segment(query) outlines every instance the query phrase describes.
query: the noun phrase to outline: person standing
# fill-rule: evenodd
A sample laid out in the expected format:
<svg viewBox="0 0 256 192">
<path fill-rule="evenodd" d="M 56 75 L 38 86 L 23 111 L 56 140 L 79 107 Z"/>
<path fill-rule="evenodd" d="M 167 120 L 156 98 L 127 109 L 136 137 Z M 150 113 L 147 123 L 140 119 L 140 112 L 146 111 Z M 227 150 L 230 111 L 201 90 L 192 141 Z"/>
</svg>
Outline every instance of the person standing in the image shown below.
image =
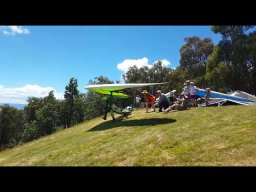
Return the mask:
<svg viewBox="0 0 256 192">
<path fill-rule="evenodd" d="M 194 84 L 193 82 L 190 82 L 190 94 L 192 105 L 192 107 L 196 107 L 197 105 L 197 89 L 198 89 Z"/>
<path fill-rule="evenodd" d="M 148 113 L 149 104 L 151 108 L 152 106 L 153 108 L 156 98 L 155 97 L 151 95 L 145 90 L 141 93 L 145 96 L 144 97 L 146 102 L 146 113 Z"/>
<path fill-rule="evenodd" d="M 181 94 L 183 95 L 187 95 L 190 100 L 190 81 L 188 80 L 184 83 L 184 87 L 183 90 Z"/>
<path fill-rule="evenodd" d="M 205 99 L 206 107 L 209 106 L 209 103 L 211 91 L 210 88 L 206 88 L 205 95 Z"/>
<path fill-rule="evenodd" d="M 141 108 L 141 99 L 139 95 L 137 95 L 135 99 L 135 105 L 137 109 L 140 108 Z"/>
</svg>

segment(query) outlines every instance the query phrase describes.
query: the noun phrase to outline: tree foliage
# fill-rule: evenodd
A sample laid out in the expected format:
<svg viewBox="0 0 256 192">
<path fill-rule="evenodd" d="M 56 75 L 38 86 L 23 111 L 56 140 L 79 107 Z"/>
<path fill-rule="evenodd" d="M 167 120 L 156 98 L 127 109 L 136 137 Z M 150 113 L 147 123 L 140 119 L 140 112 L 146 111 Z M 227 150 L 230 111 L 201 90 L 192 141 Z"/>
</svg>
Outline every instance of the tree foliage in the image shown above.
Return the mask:
<svg viewBox="0 0 256 192">
<path fill-rule="evenodd" d="M 247 34 L 245 32 L 254 26 L 212 26 L 213 32 L 222 34 L 222 39 L 218 45 L 221 51 L 219 51 L 220 58 L 219 61 L 221 62 L 223 61 L 226 67 L 231 70 L 229 73 L 230 81 L 227 83 L 231 90 L 241 90 L 255 94 L 256 92 L 253 87 L 255 84 L 255 46 L 256 42 L 255 41 L 255 32 Z M 223 86 L 228 86 L 226 82 Z"/>
<path fill-rule="evenodd" d="M 21 138 L 21 133 L 23 132 L 25 121 L 24 113 L 21 111 L 7 105 L 2 107 L 1 106 L 0 117 L 0 148 L 13 146 L 14 145 L 18 144 Z"/>
<path fill-rule="evenodd" d="M 145 66 L 140 68 L 136 66 L 130 67 L 128 71 L 124 74 L 123 73 L 123 78 L 125 81 L 125 83 L 151 83 L 168 82 L 169 80 L 168 76 L 173 70 L 173 69 L 165 67 L 162 62 L 163 61 L 156 61 L 150 68 Z M 139 90 L 138 92 L 134 91 L 127 92 L 132 95 L 137 95 L 141 91 L 145 89 L 146 89 L 154 95 L 157 89 L 161 89 L 163 91 L 168 91 L 170 87 L 169 84 L 165 84 L 167 85 L 162 85 L 150 87 L 144 87 L 137 89 Z"/>
<path fill-rule="evenodd" d="M 72 124 L 73 117 L 75 110 L 74 106 L 75 104 L 75 100 L 77 100 L 79 96 L 79 92 L 77 88 L 78 86 L 77 79 L 76 79 L 73 77 L 72 77 L 69 82 L 69 84 L 65 87 L 65 91 L 64 96 L 66 100 L 66 107 L 68 112 L 67 123 L 67 127 L 70 127 Z"/>
<path fill-rule="evenodd" d="M 199 37 L 195 36 L 191 37 L 189 37 L 185 38 L 185 40 L 186 44 L 181 47 L 180 52 L 180 65 L 182 69 L 185 73 L 186 79 L 193 79 L 197 77 L 200 77 L 205 75 L 206 65 L 207 60 L 213 51 L 214 45 L 211 39 L 207 38 L 201 40 Z"/>
<path fill-rule="evenodd" d="M 41 107 L 42 109 L 43 103 L 43 99 L 41 98 L 33 97 L 29 97 L 27 101 L 28 103 L 24 110 L 25 110 L 28 122 L 35 121 L 36 119 L 36 111 L 40 109 Z"/>
<path fill-rule="evenodd" d="M 39 128 L 40 135 L 46 135 L 50 134 L 54 132 L 57 124 L 59 115 L 59 111 L 56 110 L 57 106 L 57 101 L 54 95 L 53 91 L 50 91 L 48 95 L 44 99 L 44 106 L 37 111 L 36 114 L 37 123 Z"/>
<path fill-rule="evenodd" d="M 239 40 L 239 36 L 243 35 L 246 31 L 253 27 L 254 26 L 249 26 L 235 25 L 223 26 L 225 25 L 221 26 L 212 26 L 211 28 L 214 33 L 220 33 L 222 36 L 223 40 L 232 40 L 230 41 L 235 42 L 238 38 Z"/>
<path fill-rule="evenodd" d="M 230 91 L 231 77 L 231 67 L 229 64 L 225 64 L 223 60 L 222 62 L 222 51 L 219 46 L 216 46 L 213 51 L 207 62 L 206 75 L 207 87 L 211 87 L 212 90 L 220 91 L 221 92 L 225 92 Z"/>
</svg>

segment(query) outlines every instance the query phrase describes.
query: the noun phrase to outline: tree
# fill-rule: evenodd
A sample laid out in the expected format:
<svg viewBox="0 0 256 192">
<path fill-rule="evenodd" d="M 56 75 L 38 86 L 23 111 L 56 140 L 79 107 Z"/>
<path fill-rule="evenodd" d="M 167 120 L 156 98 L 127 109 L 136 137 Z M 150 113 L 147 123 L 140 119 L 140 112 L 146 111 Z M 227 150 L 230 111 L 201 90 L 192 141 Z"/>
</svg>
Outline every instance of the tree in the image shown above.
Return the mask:
<svg viewBox="0 0 256 192">
<path fill-rule="evenodd" d="M 75 101 L 75 106 L 74 119 L 75 123 L 80 123 L 84 121 L 85 119 L 86 109 L 85 105 L 86 99 L 86 95 L 81 93 L 80 93 L 78 98 Z"/>
<path fill-rule="evenodd" d="M 15 145 L 18 144 L 21 139 L 21 137 L 24 127 L 25 119 L 23 110 L 18 110 L 15 108 L 11 107 L 7 105 L 8 106 L 5 106 L 1 107 L 0 118 L 0 147 L 10 147 Z"/>
<path fill-rule="evenodd" d="M 57 122 L 58 121 L 59 113 L 57 106 L 57 101 L 54 96 L 54 92 L 52 91 L 50 91 L 48 95 L 44 99 L 44 106 L 37 111 L 36 113 L 37 123 L 40 133 L 40 135 L 45 135 L 53 133 L 55 131 Z"/>
<path fill-rule="evenodd" d="M 79 94 L 79 92 L 77 88 L 78 87 L 77 78 L 76 80 L 73 76 L 70 80 L 69 85 L 68 84 L 65 88 L 65 92 L 64 96 L 66 100 L 68 115 L 67 123 L 67 127 L 70 127 L 72 124 L 72 120 L 75 109 L 74 108 L 74 101 L 78 98 Z"/>
<path fill-rule="evenodd" d="M 249 75 L 249 89 L 248 91 L 253 94 L 256 95 L 256 32 L 250 33 L 247 39 L 246 44 L 248 49 L 247 50 L 248 56 L 246 60 L 246 64 L 248 69 Z"/>
<path fill-rule="evenodd" d="M 146 66 L 139 68 L 136 66 L 130 67 L 128 71 L 123 75 L 123 79 L 124 77 L 126 83 L 154 83 L 167 82 L 169 81 L 168 76 L 172 69 L 167 67 L 163 66 L 162 61 L 158 61 L 154 63 L 152 67 L 146 67 Z M 151 90 L 148 90 L 153 93 L 154 91 L 154 89 L 161 89 L 163 92 L 169 90 L 169 84 L 165 84 L 167 85 L 162 85 L 151 87 L 147 87 L 147 89 L 152 89 Z M 146 88 L 142 87 L 141 89 L 146 89 Z"/>
<path fill-rule="evenodd" d="M 247 35 L 245 32 L 254 26 L 212 26 L 212 31 L 216 33 L 220 33 L 222 36 L 222 41 L 218 45 L 221 50 L 222 59 L 219 59 L 225 62 L 223 63 L 231 69 L 230 86 L 232 90 L 242 90 L 248 92 L 254 92 L 252 87 L 256 84 L 252 83 L 255 79 L 254 79 L 253 60 L 253 55 L 255 55 L 255 50 L 253 45 L 255 41 L 249 40 L 254 37 L 253 33 Z"/>
<path fill-rule="evenodd" d="M 175 89 L 176 90 L 180 93 L 181 92 L 183 87 L 184 87 L 183 85 L 186 80 L 185 76 L 185 72 L 182 70 L 180 66 L 175 69 L 170 71 L 168 75 L 168 81 L 170 82 L 169 86 L 170 86 L 167 92 L 168 92 Z"/>
<path fill-rule="evenodd" d="M 173 69 L 163 66 L 163 65 L 162 61 L 160 61 L 156 62 L 153 66 L 154 67 L 150 69 L 155 71 L 153 71 L 154 73 L 154 80 L 153 82 L 155 83 L 170 82 L 169 75 L 172 71 L 173 73 Z M 155 88 L 159 89 L 163 92 L 169 92 L 171 87 L 170 84 L 165 84 L 161 85 L 155 86 Z"/>
<path fill-rule="evenodd" d="M 43 99 L 41 98 L 33 97 L 29 97 L 27 101 L 28 103 L 28 104 L 24 109 L 26 113 L 27 119 L 28 122 L 35 121 L 36 119 L 36 111 L 43 107 Z"/>
<path fill-rule="evenodd" d="M 40 137 L 40 134 L 38 126 L 36 122 L 37 121 L 32 121 L 28 123 L 25 123 L 24 128 L 24 130 L 22 134 L 22 142 L 26 142 L 36 139 Z"/>
<path fill-rule="evenodd" d="M 224 26 L 211 26 L 212 31 L 215 33 L 219 33 L 221 34 L 223 39 L 226 40 L 231 40 L 231 42 L 235 42 L 239 37 L 239 36 L 244 34 L 244 32 L 248 30 L 254 26 L 250 26 L 234 25 L 226 26 L 222 25 Z"/>
<path fill-rule="evenodd" d="M 100 76 L 98 77 L 93 78 L 97 81 L 95 81 L 91 84 L 111 84 L 115 83 L 107 78 L 109 77 Z"/>
<path fill-rule="evenodd" d="M 185 39 L 186 44 L 181 47 L 180 52 L 181 57 L 180 62 L 181 69 L 184 70 L 186 79 L 193 79 L 197 77 L 202 77 L 205 75 L 206 69 L 206 62 L 208 58 L 211 54 L 213 50 L 214 46 L 214 45 L 211 39 L 207 38 L 201 40 L 199 37 L 195 36 L 186 38 Z"/>
<path fill-rule="evenodd" d="M 58 126 L 63 126 L 63 128 L 67 128 L 68 121 L 69 117 L 69 110 L 67 106 L 68 106 L 68 104 L 67 100 L 59 100 L 58 102 L 58 106 L 57 106 L 59 113 L 59 122 Z"/>
<path fill-rule="evenodd" d="M 151 79 L 149 78 L 153 76 L 150 76 L 149 72 L 149 68 L 145 66 L 140 68 L 138 68 L 138 67 L 134 65 L 133 67 L 130 67 L 128 71 L 124 74 L 123 73 L 123 78 L 126 84 L 127 83 L 148 83 L 152 81 L 150 81 Z"/>
<path fill-rule="evenodd" d="M 104 107 L 104 105 L 103 96 L 98 94 L 94 92 L 89 91 L 86 93 L 84 105 L 85 114 L 84 119 L 87 120 L 97 117 L 101 115 L 103 115 Z"/>
<path fill-rule="evenodd" d="M 230 91 L 231 85 L 231 79 L 232 75 L 231 71 L 231 67 L 229 64 L 225 64 L 222 59 L 223 53 L 220 47 L 218 46 L 216 46 L 213 51 L 207 62 L 206 77 L 207 82 L 207 87 L 211 87 L 211 89 L 222 92 L 225 92 Z"/>
</svg>

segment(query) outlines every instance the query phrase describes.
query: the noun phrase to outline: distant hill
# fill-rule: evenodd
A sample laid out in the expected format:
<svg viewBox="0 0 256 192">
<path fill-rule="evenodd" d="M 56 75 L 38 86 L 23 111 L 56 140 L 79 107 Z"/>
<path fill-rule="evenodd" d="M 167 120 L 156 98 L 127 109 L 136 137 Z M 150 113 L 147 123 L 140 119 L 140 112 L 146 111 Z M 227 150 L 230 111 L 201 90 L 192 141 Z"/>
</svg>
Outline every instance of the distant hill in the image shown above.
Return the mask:
<svg viewBox="0 0 256 192">
<path fill-rule="evenodd" d="M 24 109 L 24 107 L 28 104 L 22 104 L 8 103 L 0 103 L 0 106 L 8 105 L 15 108 L 20 109 Z"/>
</svg>

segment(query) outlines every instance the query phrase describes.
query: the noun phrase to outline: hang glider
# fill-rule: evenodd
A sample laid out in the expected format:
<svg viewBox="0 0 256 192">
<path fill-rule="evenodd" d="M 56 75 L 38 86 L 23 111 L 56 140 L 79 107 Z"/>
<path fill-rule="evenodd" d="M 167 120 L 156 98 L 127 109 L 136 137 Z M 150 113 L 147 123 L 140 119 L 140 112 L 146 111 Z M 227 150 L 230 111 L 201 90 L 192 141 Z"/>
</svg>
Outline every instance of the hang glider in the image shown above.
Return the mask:
<svg viewBox="0 0 256 192">
<path fill-rule="evenodd" d="M 239 104 L 245 105 L 247 106 L 256 105 L 256 98 L 255 96 L 242 91 L 236 91 L 231 94 L 226 94 L 214 91 L 211 91 L 210 99 L 212 99 L 209 101 L 209 105 L 222 105 L 228 101 L 233 102 Z M 198 89 L 197 94 L 198 97 L 204 97 L 205 95 L 205 90 L 203 89 Z M 166 93 L 165 95 L 168 97 L 170 97 L 172 93 L 170 92 Z M 199 104 L 199 106 L 205 106 L 205 103 L 201 103 L 203 104 Z"/>
<path fill-rule="evenodd" d="M 136 88 L 148 86 L 160 85 L 161 84 L 167 84 L 165 83 L 133 83 L 131 84 L 107 84 L 89 85 L 85 87 L 85 88 L 91 91 L 93 91 L 100 94 L 107 95 L 111 95 L 115 97 L 124 98 L 128 98 L 129 96 L 124 93 L 118 92 L 128 88 Z"/>
<path fill-rule="evenodd" d="M 251 105 L 255 103 L 256 101 L 256 97 L 247 93 L 241 91 L 237 91 L 232 94 L 226 94 L 214 91 L 211 91 L 210 98 L 214 99 L 216 101 L 212 101 L 215 103 L 213 104 L 220 102 L 226 101 L 230 101 L 236 103 L 244 105 Z M 205 90 L 203 89 L 198 89 L 197 94 L 200 97 L 204 97 L 205 95 Z"/>
<path fill-rule="evenodd" d="M 256 97 L 255 96 L 242 91 L 236 91 L 234 92 L 230 95 L 235 96 L 241 97 L 255 102 L 256 102 Z"/>
</svg>

